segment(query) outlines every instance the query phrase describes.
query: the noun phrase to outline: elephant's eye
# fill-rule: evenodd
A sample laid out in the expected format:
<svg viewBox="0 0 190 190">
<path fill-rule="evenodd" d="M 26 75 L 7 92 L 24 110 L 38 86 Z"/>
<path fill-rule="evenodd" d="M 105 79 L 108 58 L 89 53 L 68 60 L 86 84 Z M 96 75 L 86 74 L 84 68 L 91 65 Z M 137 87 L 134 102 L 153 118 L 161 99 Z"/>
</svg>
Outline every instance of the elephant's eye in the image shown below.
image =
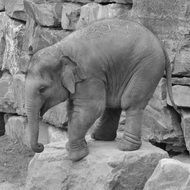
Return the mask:
<svg viewBox="0 0 190 190">
<path fill-rule="evenodd" d="M 46 86 L 42 86 L 41 88 L 40 86 L 39 93 L 44 93 L 46 91 L 47 87 Z"/>
</svg>

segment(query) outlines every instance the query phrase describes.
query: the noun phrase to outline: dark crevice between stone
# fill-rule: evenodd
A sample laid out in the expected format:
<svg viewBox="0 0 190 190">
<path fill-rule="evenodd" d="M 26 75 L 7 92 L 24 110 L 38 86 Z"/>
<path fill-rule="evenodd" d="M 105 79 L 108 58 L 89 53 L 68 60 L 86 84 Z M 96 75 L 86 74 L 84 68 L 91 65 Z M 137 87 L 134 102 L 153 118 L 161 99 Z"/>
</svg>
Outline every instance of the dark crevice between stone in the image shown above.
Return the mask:
<svg viewBox="0 0 190 190">
<path fill-rule="evenodd" d="M 22 116 L 16 113 L 7 113 L 6 115 L 8 115 L 8 118 L 14 116 Z M 25 117 L 25 115 L 21 115 L 24 117 Z M 6 117 L 7 116 L 5 116 L 5 117 Z"/>
<path fill-rule="evenodd" d="M 9 16 L 9 18 L 17 22 L 20 22 L 22 24 L 26 24 L 26 21 L 14 18 Z"/>
<path fill-rule="evenodd" d="M 172 86 L 180 85 L 181 86 L 188 86 L 189 88 L 190 84 L 179 84 L 173 83 Z"/>
<path fill-rule="evenodd" d="M 5 127 L 4 114 L 6 113 L 0 112 L 0 136 L 3 136 L 5 133 Z"/>
<path fill-rule="evenodd" d="M 47 28 L 57 30 L 63 30 L 61 26 L 61 23 L 56 23 L 56 25 L 52 26 L 45 26 L 39 25 L 43 28 Z"/>
<path fill-rule="evenodd" d="M 114 2 L 100 2 L 99 4 L 103 5 L 116 4 L 118 3 Z"/>
<path fill-rule="evenodd" d="M 8 69 L 4 69 L 0 71 L 0 78 L 4 75 L 2 74 L 6 74 L 11 75 L 10 71 Z"/>
<path fill-rule="evenodd" d="M 133 6 L 133 3 L 129 3 L 125 4 L 123 3 L 109 2 L 103 2 L 99 3 L 100 5 L 105 6 L 111 4 L 119 4 L 120 5 L 127 6 L 129 10 L 131 10 Z"/>
<path fill-rule="evenodd" d="M 65 121 L 62 125 L 62 126 L 61 130 L 66 131 L 68 131 L 68 121 Z"/>
<path fill-rule="evenodd" d="M 190 78 L 190 76 L 187 75 L 186 77 L 184 74 L 172 74 L 172 77 L 180 78 L 184 78 L 185 77 Z"/>
<path fill-rule="evenodd" d="M 181 122 L 181 117 L 179 113 L 175 110 L 173 106 L 167 105 L 166 109 L 167 107 L 167 109 L 172 111 L 176 113 L 177 120 L 178 120 L 180 124 Z M 180 107 L 177 106 L 177 107 L 179 110 L 180 112 Z"/>
<path fill-rule="evenodd" d="M 104 5 L 114 4 L 118 4 L 125 5 L 132 4 L 132 2 L 123 3 L 121 2 L 122 3 L 116 2 L 112 1 L 114 2 L 99 2 L 99 4 Z"/>
<path fill-rule="evenodd" d="M 162 149 L 167 152 L 168 152 L 169 156 L 169 157 L 173 157 L 179 155 L 183 153 L 184 154 L 188 154 L 189 156 L 189 153 L 186 148 L 187 147 L 178 147 L 175 151 L 175 148 L 170 148 L 169 150 L 168 145 L 169 144 L 161 142 L 157 142 L 153 140 L 149 140 L 150 143 L 155 146 Z"/>
<path fill-rule="evenodd" d="M 1 69 L 0 67 L 0 80 L 3 75 L 3 71 Z"/>
<path fill-rule="evenodd" d="M 5 12 L 5 9 L 1 10 L 0 11 L 1 12 Z"/>
</svg>

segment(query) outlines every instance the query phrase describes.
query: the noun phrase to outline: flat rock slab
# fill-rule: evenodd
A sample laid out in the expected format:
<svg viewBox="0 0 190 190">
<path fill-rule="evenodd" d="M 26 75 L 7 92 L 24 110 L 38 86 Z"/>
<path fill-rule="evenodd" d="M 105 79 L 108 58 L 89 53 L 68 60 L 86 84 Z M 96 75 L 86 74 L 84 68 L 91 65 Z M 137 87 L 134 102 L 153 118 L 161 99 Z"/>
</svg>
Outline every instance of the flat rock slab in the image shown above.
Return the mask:
<svg viewBox="0 0 190 190">
<path fill-rule="evenodd" d="M 175 85 L 176 86 L 172 86 L 172 91 L 174 99 L 175 104 L 180 107 L 188 107 L 189 109 L 190 105 L 190 98 L 189 100 L 190 92 L 190 88 L 189 86 Z M 171 106 L 172 106 L 171 102 L 168 96 L 167 99 L 167 103 Z"/>
<path fill-rule="evenodd" d="M 142 190 L 145 183 L 151 175 L 158 163 L 160 159 L 168 157 L 168 154 L 164 151 L 146 142 L 142 146 L 139 150 L 129 152 L 120 151 L 117 147 L 116 142 L 107 142 L 88 140 L 88 144 L 90 153 L 87 157 L 78 162 L 73 162 L 69 160 L 65 147 L 66 141 L 59 142 L 46 145 L 44 152 L 35 155 L 29 166 L 27 180 L 25 190 L 33 190 L 31 189 L 39 190 L 68 190 L 110 190 L 112 189 L 117 190 Z"/>
<path fill-rule="evenodd" d="M 145 185 L 144 190 L 189 190 L 190 188 L 190 177 L 189 179 L 190 173 L 190 164 L 180 162 L 180 161 L 172 159 L 161 159 L 159 163 L 154 172 Z"/>
</svg>

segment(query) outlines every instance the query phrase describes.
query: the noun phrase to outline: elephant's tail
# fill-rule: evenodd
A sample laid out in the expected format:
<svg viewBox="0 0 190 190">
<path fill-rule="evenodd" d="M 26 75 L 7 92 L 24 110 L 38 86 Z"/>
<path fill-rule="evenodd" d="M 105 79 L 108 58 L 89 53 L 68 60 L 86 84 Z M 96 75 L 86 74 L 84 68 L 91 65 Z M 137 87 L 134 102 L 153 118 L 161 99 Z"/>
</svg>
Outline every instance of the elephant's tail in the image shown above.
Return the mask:
<svg viewBox="0 0 190 190">
<path fill-rule="evenodd" d="M 165 49 L 163 48 L 164 53 L 165 57 L 165 62 L 166 78 L 167 84 L 168 94 L 173 107 L 180 116 L 182 116 L 181 110 L 179 109 L 175 103 L 173 98 L 172 87 L 172 76 L 171 78 L 172 74 L 172 71 L 169 58 L 167 53 Z"/>
</svg>

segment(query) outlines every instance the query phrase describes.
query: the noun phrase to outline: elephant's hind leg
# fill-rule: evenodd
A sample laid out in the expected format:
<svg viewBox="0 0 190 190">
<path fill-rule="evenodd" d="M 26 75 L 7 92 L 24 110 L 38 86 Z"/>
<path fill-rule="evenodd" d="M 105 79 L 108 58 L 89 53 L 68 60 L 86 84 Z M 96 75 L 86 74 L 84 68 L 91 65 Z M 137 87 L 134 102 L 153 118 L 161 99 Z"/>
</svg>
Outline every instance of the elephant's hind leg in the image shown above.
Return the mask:
<svg viewBox="0 0 190 190">
<path fill-rule="evenodd" d="M 121 108 L 106 108 L 98 123 L 95 128 L 93 133 L 91 135 L 92 138 L 96 140 L 111 141 L 115 139 L 117 135 L 117 130 L 120 117 L 121 112 Z"/>
<path fill-rule="evenodd" d="M 152 64 L 145 65 L 138 70 L 131 79 L 122 96 L 121 101 L 121 105 L 122 109 L 126 111 L 126 121 L 124 133 L 122 138 L 119 142 L 119 149 L 124 150 L 135 150 L 141 147 L 141 128 L 142 124 L 143 112 L 149 100 L 152 96 L 157 85 L 162 76 L 164 71 L 164 67 L 163 64 L 155 64 L 155 60 Z"/>
<path fill-rule="evenodd" d="M 126 111 L 126 124 L 125 129 L 123 134 L 122 139 L 119 139 L 118 144 L 118 146 L 120 150 L 129 151 L 135 150 L 139 149 L 142 143 L 141 142 L 141 126 L 143 114 L 143 110 L 142 109 L 139 109 L 131 111 Z"/>
</svg>

